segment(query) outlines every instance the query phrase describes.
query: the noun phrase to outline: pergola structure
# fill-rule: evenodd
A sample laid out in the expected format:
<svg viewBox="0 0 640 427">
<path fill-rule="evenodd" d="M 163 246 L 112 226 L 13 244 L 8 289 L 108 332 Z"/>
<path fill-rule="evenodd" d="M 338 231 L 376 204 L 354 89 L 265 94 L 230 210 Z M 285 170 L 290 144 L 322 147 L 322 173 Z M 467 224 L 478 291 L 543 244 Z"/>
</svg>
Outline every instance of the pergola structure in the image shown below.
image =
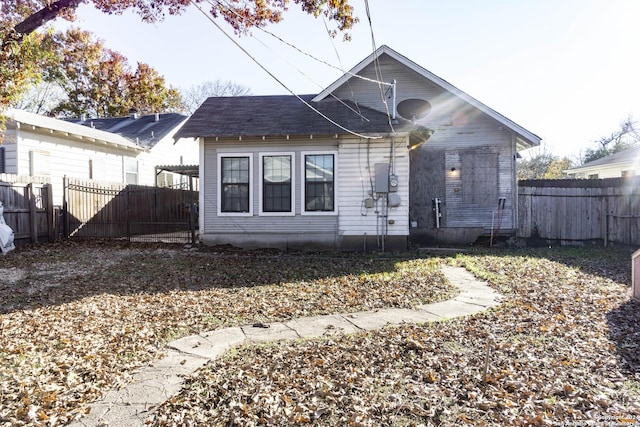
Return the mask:
<svg viewBox="0 0 640 427">
<path fill-rule="evenodd" d="M 191 230 L 191 243 L 195 245 L 196 241 L 195 232 L 195 213 L 196 209 L 193 195 L 194 191 L 194 178 L 199 178 L 199 165 L 164 165 L 162 166 L 156 166 L 156 177 L 162 172 L 169 172 L 178 174 L 189 177 L 190 206 L 189 206 Z"/>
</svg>

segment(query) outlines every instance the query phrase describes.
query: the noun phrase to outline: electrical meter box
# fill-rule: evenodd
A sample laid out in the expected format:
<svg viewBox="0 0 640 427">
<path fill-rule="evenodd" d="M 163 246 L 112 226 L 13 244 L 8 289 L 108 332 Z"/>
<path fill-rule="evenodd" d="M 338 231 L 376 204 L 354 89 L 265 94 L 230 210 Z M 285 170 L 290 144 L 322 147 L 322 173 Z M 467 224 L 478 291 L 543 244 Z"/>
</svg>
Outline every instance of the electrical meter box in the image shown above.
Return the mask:
<svg viewBox="0 0 640 427">
<path fill-rule="evenodd" d="M 375 166 L 374 187 L 374 191 L 377 193 L 389 193 L 389 163 L 377 163 L 373 166 Z"/>
</svg>

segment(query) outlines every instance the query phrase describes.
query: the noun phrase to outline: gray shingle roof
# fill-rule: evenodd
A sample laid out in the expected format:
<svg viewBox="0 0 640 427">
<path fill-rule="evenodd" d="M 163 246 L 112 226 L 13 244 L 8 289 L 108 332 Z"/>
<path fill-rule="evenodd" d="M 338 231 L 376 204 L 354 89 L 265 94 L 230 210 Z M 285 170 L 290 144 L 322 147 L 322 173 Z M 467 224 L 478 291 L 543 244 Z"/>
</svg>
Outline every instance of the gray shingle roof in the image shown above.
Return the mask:
<svg viewBox="0 0 640 427">
<path fill-rule="evenodd" d="M 315 112 L 293 95 L 217 97 L 208 98 L 186 122 L 174 137 L 220 137 L 306 135 L 327 135 L 347 133 Z M 368 108 L 359 107 L 360 112 L 368 121 L 362 118 L 359 114 L 335 99 L 329 99 L 318 102 L 311 102 L 315 95 L 304 95 L 300 97 L 340 125 L 354 132 L 361 133 L 386 133 L 391 131 L 387 114 Z M 400 118 L 398 123 L 393 125 L 395 130 L 407 130 L 412 123 Z M 347 103 L 352 109 L 359 110 L 355 105 Z"/>
<path fill-rule="evenodd" d="M 130 117 L 114 118 L 101 118 L 82 120 L 71 120 L 71 122 L 83 125 L 104 131 L 117 134 L 132 141 L 144 147 L 151 148 L 159 141 L 169 134 L 187 118 L 187 116 L 175 113 L 163 113 L 157 115 L 157 120 L 155 114 L 142 116 L 135 118 Z"/>
<path fill-rule="evenodd" d="M 632 163 L 640 161 L 640 146 L 636 146 L 618 152 L 605 157 L 588 162 L 582 165 L 582 167 L 590 167 L 613 164 L 624 163 Z"/>
</svg>

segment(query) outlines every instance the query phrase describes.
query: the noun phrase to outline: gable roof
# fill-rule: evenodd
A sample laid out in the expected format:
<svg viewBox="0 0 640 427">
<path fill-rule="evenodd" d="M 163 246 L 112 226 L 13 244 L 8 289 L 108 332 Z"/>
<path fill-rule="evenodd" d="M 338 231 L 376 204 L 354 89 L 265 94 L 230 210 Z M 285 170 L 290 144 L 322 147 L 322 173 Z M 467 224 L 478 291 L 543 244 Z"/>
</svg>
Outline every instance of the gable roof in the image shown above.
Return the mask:
<svg viewBox="0 0 640 427">
<path fill-rule="evenodd" d="M 187 116 L 175 113 L 160 113 L 142 116 L 132 115 L 127 117 L 113 118 L 76 119 L 70 121 L 74 123 L 116 134 L 121 136 L 144 147 L 151 148 L 158 142 L 178 128 L 187 118 Z"/>
<path fill-rule="evenodd" d="M 175 139 L 185 137 L 222 137 L 308 135 L 324 135 L 343 134 L 348 133 L 311 109 L 295 96 L 291 95 L 212 97 L 207 99 L 185 123 L 174 137 Z M 353 132 L 361 134 L 375 134 L 392 132 L 388 116 L 376 110 L 360 107 L 360 115 L 354 103 L 339 101 L 331 98 L 317 102 L 311 101 L 316 95 L 302 95 L 300 98 L 337 123 Z M 401 118 L 394 126 L 395 131 L 410 130 L 412 123 Z"/>
<path fill-rule="evenodd" d="M 312 99 L 315 101 L 320 101 L 327 98 L 337 89 L 373 62 L 382 55 L 385 54 L 389 56 L 433 83 L 471 105 L 511 130 L 517 135 L 518 148 L 521 150 L 534 147 L 540 144 L 541 138 L 512 121 L 436 75 L 387 46 L 383 45 L 341 77 L 330 85 L 319 94 Z"/>
<path fill-rule="evenodd" d="M 605 157 L 588 162 L 578 167 L 563 171 L 567 173 L 574 173 L 586 170 L 591 170 L 595 168 L 622 165 L 638 165 L 640 168 L 640 146 L 636 146 L 618 152 Z"/>
<path fill-rule="evenodd" d="M 131 150 L 137 152 L 145 151 L 144 147 L 135 144 L 122 136 L 101 130 L 84 126 L 58 119 L 28 112 L 23 110 L 9 109 L 5 114 L 14 125 L 18 128 L 60 137 L 64 139 L 72 139 L 81 142 L 101 146 L 105 145 L 124 150 Z"/>
</svg>

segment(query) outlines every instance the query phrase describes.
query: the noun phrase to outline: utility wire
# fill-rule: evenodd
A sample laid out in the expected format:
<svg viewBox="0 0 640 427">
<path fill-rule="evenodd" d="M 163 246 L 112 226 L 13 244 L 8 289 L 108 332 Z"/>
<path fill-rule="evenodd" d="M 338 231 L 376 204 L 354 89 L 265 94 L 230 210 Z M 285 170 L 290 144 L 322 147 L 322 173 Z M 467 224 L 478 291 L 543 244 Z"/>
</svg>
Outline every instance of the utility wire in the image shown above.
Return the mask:
<svg viewBox="0 0 640 427">
<path fill-rule="evenodd" d="M 381 81 L 382 83 L 382 76 L 379 58 L 376 54 L 377 49 L 375 39 L 373 27 L 371 17 L 370 9 L 368 0 L 364 0 L 366 13 L 370 29 L 372 45 L 373 55 L 374 68 L 381 98 L 385 108 L 388 119 L 388 123 L 391 129 L 392 133 L 396 134 L 394 129 L 391 116 L 386 98 L 386 93 L 383 92 Z M 394 90 L 393 85 L 387 84 L 392 87 L 392 90 Z"/>
<path fill-rule="evenodd" d="M 283 43 L 296 49 L 297 51 L 334 68 L 337 68 L 326 62 L 320 60 L 304 52 L 295 46 L 287 42 L 274 34 L 267 31 L 258 26 L 255 22 L 247 17 L 240 15 L 230 4 L 222 4 L 219 0 L 215 0 L 217 5 L 222 7 L 226 7 L 240 19 L 249 21 L 253 27 L 258 28 L 264 32 L 274 37 Z M 257 41 L 267 49 L 271 51 L 291 67 L 304 77 L 322 89 L 325 87 L 315 81 L 303 71 L 284 58 L 277 52 L 276 52 L 264 42 L 252 34 L 249 35 Z M 341 104 L 362 118 L 365 122 L 371 122 L 368 118 L 364 116 L 357 105 L 355 109 L 344 101 L 332 93 L 328 94 Z M 208 0 L 208 2 L 213 8 L 215 6 L 212 0 Z"/>
<path fill-rule="evenodd" d="M 190 0 L 190 3 L 196 7 L 202 14 L 206 16 L 209 21 L 217 28 L 233 43 L 255 63 L 286 90 L 313 111 L 329 122 L 348 133 L 361 138 L 374 139 L 379 139 L 383 137 L 379 136 L 367 136 L 351 130 L 341 125 L 314 107 L 294 92 L 285 84 L 272 73 L 254 57 L 232 37 L 206 12 L 196 4 L 194 0 Z"/>
<path fill-rule="evenodd" d="M 324 87 L 315 81 L 309 76 L 297 67 L 287 60 L 283 58 L 276 52 L 264 42 L 254 36 L 252 36 L 255 40 L 267 49 L 272 52 L 276 55 L 282 60 L 299 73 L 310 81 L 315 84 L 322 89 Z M 369 122 L 370 120 L 366 117 L 358 110 L 357 110 L 332 93 L 329 95 L 341 104 L 359 116 L 365 121 Z"/>
<path fill-rule="evenodd" d="M 230 4 L 224 4 L 219 0 L 208 0 L 208 3 L 214 6 L 212 2 L 213 1 L 220 6 L 225 7 L 233 13 L 239 18 L 247 21 L 252 24 L 253 27 L 269 35 L 284 44 L 294 49 L 300 53 L 320 63 L 356 78 L 374 83 L 388 86 L 392 86 L 392 84 L 386 82 L 368 78 L 351 72 L 343 68 L 341 63 L 340 68 L 311 54 L 302 50 L 295 45 L 288 42 L 277 35 L 256 24 L 254 21 L 247 17 L 240 15 Z"/>
<path fill-rule="evenodd" d="M 345 68 L 342 63 L 340 55 L 335 45 L 334 40 L 328 27 L 327 22 L 323 15 L 323 22 L 328 36 L 331 44 L 338 60 L 341 69 Z M 350 79 L 347 79 L 346 82 L 347 85 L 351 94 L 351 98 L 357 109 L 359 114 L 361 114 L 359 106 L 354 92 L 352 87 L 350 83 Z"/>
</svg>

